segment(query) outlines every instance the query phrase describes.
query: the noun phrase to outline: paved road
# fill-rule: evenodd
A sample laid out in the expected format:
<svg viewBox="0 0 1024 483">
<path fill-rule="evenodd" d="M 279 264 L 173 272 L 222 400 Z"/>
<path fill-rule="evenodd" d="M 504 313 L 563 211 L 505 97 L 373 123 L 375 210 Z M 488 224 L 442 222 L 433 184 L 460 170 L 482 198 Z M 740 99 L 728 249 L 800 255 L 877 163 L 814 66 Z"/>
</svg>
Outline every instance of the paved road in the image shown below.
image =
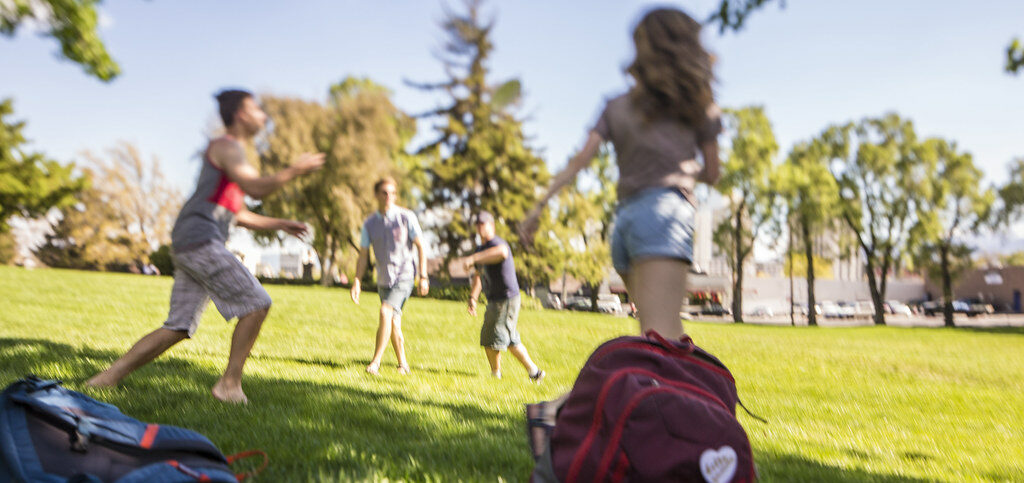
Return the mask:
<svg viewBox="0 0 1024 483">
<path fill-rule="evenodd" d="M 1024 314 L 999 314 L 971 317 L 961 314 L 954 314 L 954 324 L 959 327 L 1024 327 Z M 901 327 L 943 327 L 943 318 L 939 316 L 930 317 L 921 315 L 909 316 L 886 315 L 886 325 Z M 851 319 L 837 319 L 818 317 L 818 325 L 825 327 L 844 327 L 867 326 L 873 325 L 873 320 L 868 317 L 859 317 Z M 748 316 L 744 318 L 744 322 L 748 323 L 770 325 L 790 325 L 789 314 L 770 317 L 760 317 Z M 732 323 L 732 317 L 715 317 L 697 316 L 694 320 L 711 322 Z M 796 316 L 796 325 L 806 326 L 807 322 L 805 316 Z"/>
</svg>

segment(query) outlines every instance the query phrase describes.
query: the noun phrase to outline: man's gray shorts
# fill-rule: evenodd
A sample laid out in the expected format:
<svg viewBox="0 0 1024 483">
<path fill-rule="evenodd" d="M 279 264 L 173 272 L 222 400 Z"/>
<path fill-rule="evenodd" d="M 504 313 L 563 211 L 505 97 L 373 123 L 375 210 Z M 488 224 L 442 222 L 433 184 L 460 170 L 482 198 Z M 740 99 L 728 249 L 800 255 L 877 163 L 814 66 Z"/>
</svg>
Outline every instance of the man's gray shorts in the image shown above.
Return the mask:
<svg viewBox="0 0 1024 483">
<path fill-rule="evenodd" d="M 189 338 L 196 332 L 200 318 L 211 298 L 217 309 L 227 321 L 271 306 L 271 299 L 259 282 L 249 271 L 222 243 L 214 241 L 180 253 L 171 253 L 175 271 L 168 318 L 162 327 L 167 329 L 187 332 Z"/>
<path fill-rule="evenodd" d="M 396 316 L 400 317 L 405 303 L 412 294 L 414 282 L 410 280 L 401 280 L 391 287 L 378 286 L 378 292 L 382 304 L 386 303 L 394 309 Z"/>
<path fill-rule="evenodd" d="M 516 296 L 505 300 L 488 300 L 484 321 L 481 331 L 480 342 L 481 346 L 497 350 L 503 350 L 510 346 L 520 345 L 520 336 L 516 328 L 520 307 L 520 296 Z"/>
</svg>

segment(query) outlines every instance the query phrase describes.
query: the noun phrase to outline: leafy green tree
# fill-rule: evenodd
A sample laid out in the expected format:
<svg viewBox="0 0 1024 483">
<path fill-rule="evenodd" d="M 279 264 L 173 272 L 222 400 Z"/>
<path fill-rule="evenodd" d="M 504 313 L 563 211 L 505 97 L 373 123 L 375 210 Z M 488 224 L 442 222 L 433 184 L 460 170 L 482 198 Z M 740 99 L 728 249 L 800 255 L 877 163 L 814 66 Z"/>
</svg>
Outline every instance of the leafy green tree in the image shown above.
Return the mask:
<svg viewBox="0 0 1024 483">
<path fill-rule="evenodd" d="M 990 217 L 995 195 L 994 190 L 981 187 L 983 173 L 974 163 L 972 156 L 968 153 L 959 151 L 955 143 L 932 137 L 919 144 L 915 149 L 915 155 L 923 167 L 922 182 L 919 186 L 921 194 L 916 210 L 916 223 L 911 230 L 910 242 L 917 265 L 926 270 L 933 280 L 939 279 L 943 293 L 945 326 L 953 328 L 952 281 L 971 265 L 971 249 L 964 241 L 965 235 L 983 225 Z"/>
<path fill-rule="evenodd" d="M 814 244 L 815 237 L 835 227 L 838 199 L 838 186 L 828 168 L 826 150 L 820 141 L 797 143 L 790 151 L 785 162 L 781 165 L 775 179 L 776 190 L 787 202 L 787 210 L 790 215 L 791 229 L 795 230 L 795 238 L 801 245 L 804 258 L 804 269 L 807 281 L 808 325 L 817 325 L 815 289 L 816 254 Z M 797 263 L 793 261 L 790 270 Z"/>
<path fill-rule="evenodd" d="M 149 255 L 158 247 L 170 243 L 171 228 L 183 202 L 180 192 L 166 182 L 155 157 L 147 163 L 138 149 L 130 143 L 122 143 L 108 150 L 101 156 L 85 151 L 85 172 L 90 185 L 77 196 L 75 205 L 61 210 L 62 217 L 43 246 L 36 250 L 37 257 L 48 265 L 57 267 L 101 270 L 126 268 L 140 262 L 150 263 Z"/>
<path fill-rule="evenodd" d="M 21 133 L 26 123 L 7 119 L 13 112 L 13 102 L 8 99 L 0 102 L 0 233 L 9 231 L 8 221 L 11 216 L 30 218 L 41 216 L 51 209 L 67 207 L 75 202 L 75 194 L 81 191 L 87 185 L 85 179 L 74 174 L 73 164 L 63 165 L 37 152 L 25 152 L 24 147 L 26 140 Z"/>
<path fill-rule="evenodd" d="M 732 309 L 734 321 L 742 322 L 742 296 L 745 264 L 762 230 L 773 218 L 775 187 L 770 183 L 778 148 L 771 124 L 761 106 L 737 109 L 726 109 L 724 119 L 727 129 L 732 135 L 722 168 L 722 175 L 715 187 L 728 201 L 730 216 L 722 221 L 715 229 L 713 240 L 723 253 L 727 253 L 732 276 Z"/>
<path fill-rule="evenodd" d="M 1017 251 L 1012 253 L 1000 255 L 998 259 L 1001 264 L 1005 266 L 1024 266 L 1024 251 Z"/>
<path fill-rule="evenodd" d="M 101 0 L 7 0 L 0 2 L 0 33 L 9 37 L 14 36 L 20 27 L 29 22 L 47 27 L 46 35 L 53 37 L 59 42 L 62 56 L 82 66 L 88 74 L 108 82 L 120 74 L 120 67 L 110 56 L 97 33 L 98 19 L 96 8 Z"/>
<path fill-rule="evenodd" d="M 161 246 L 149 255 L 150 261 L 160 272 L 161 275 L 166 276 L 174 276 L 174 269 L 173 260 L 171 256 L 171 252 L 170 245 L 166 244 Z"/>
<path fill-rule="evenodd" d="M 53 228 L 53 233 L 47 235 L 44 243 L 33 251 L 41 262 L 52 267 L 94 270 L 122 269 L 138 261 L 140 246 L 128 231 L 108 193 L 101 189 L 93 171 L 86 167 L 84 177 L 89 180 L 89 186 L 77 195 L 77 203 L 61 210 L 61 218 Z"/>
<path fill-rule="evenodd" d="M 1024 158 L 1016 158 L 1011 163 L 1009 167 L 1009 176 L 1006 183 L 998 189 L 998 200 L 1000 205 L 997 211 L 994 212 L 993 221 L 993 225 L 1000 225 L 1007 226 L 1012 223 L 1020 220 L 1024 206 Z"/>
<path fill-rule="evenodd" d="M 710 24 L 718 24 L 720 34 L 724 34 L 727 30 L 739 31 L 744 25 L 749 15 L 766 5 L 773 2 L 775 0 L 721 0 L 717 8 L 707 21 Z M 784 5 L 785 1 L 779 2 Z"/>
<path fill-rule="evenodd" d="M 436 234 L 445 267 L 453 259 L 472 248 L 472 214 L 485 209 L 495 215 L 498 234 L 519 254 L 516 226 L 538 199 L 537 188 L 547 183 L 549 176 L 546 165 L 525 142 L 521 121 L 514 114 L 512 109 L 522 95 L 518 79 L 496 84 L 490 83 L 488 62 L 493 48 L 490 35 L 495 22 L 484 20 L 480 13 L 480 0 L 467 1 L 467 11 L 463 13 L 450 12 L 442 25 L 447 37 L 441 58 L 448 76 L 446 81 L 436 84 L 413 84 L 425 90 L 443 93 L 447 98 L 446 105 L 426 115 L 438 121 L 437 137 L 419 151 L 428 157 L 425 167 L 426 185 L 423 200 L 433 222 L 428 225 Z"/>
<path fill-rule="evenodd" d="M 551 232 L 553 237 L 557 240 L 564 261 L 563 268 L 565 273 L 586 285 L 591 294 L 591 308 L 596 311 L 599 287 L 606 277 L 610 259 L 610 247 L 608 241 L 602 238 L 599 207 L 593 201 L 591 196 L 574 186 L 559 194 L 555 211 L 555 225 Z"/>
<path fill-rule="evenodd" d="M 532 248 L 529 252 L 523 251 L 515 253 L 517 277 L 521 283 L 532 296 L 535 288 L 541 286 L 550 286 L 551 282 L 557 278 L 562 277 L 564 282 L 568 260 L 560 237 L 562 228 L 557 220 L 546 210 L 540 218 L 537 233 L 542 234 L 535 237 Z M 563 283 L 563 292 L 561 300 L 565 301 L 564 287 Z"/>
<path fill-rule="evenodd" d="M 305 220 L 314 227 L 313 247 L 317 252 L 322 267 L 321 284 L 331 284 L 332 267 L 341 262 L 352 262 L 358 249 L 358 235 L 363 219 L 376 208 L 373 185 L 381 176 L 390 175 L 400 179 L 414 168 L 414 158 L 405 153 L 405 147 L 415 133 L 414 120 L 392 104 L 388 90 L 370 80 L 350 77 L 331 87 L 327 104 L 291 98 L 263 95 L 261 100 L 268 115 L 275 120 L 274 129 L 270 132 L 267 145 L 259 154 L 262 170 L 272 172 L 283 168 L 303 152 L 318 151 L 326 154 L 324 168 L 316 174 L 295 181 L 262 201 L 261 211 L 271 216 Z M 400 186 L 407 188 L 400 180 Z"/>
<path fill-rule="evenodd" d="M 910 227 L 913 222 L 913 209 L 924 167 L 914 154 L 917 138 L 912 122 L 892 113 L 882 117 L 866 119 L 855 125 L 830 126 L 818 139 L 826 147 L 833 175 L 839 187 L 839 214 L 855 236 L 858 247 L 864 253 L 869 289 L 874 307 L 874 322 L 879 325 L 885 325 L 884 299 L 889 275 L 905 249 Z"/>
<path fill-rule="evenodd" d="M 1006 52 L 1007 59 L 1006 60 L 1005 68 L 1008 73 L 1018 74 L 1021 69 L 1024 69 L 1024 44 L 1021 43 L 1020 39 L 1014 38 L 1008 46 Z"/>
<path fill-rule="evenodd" d="M 568 189 L 562 192 L 553 208 L 555 225 L 550 231 L 560 249 L 555 255 L 563 260 L 562 267 L 565 273 L 585 284 L 591 295 L 591 310 L 598 311 L 598 293 L 601 285 L 607 277 L 611 258 L 610 250 L 612 225 L 617 197 L 615 181 L 617 177 L 610 152 L 602 150 L 593 162 L 591 175 L 579 179 Z"/>
</svg>

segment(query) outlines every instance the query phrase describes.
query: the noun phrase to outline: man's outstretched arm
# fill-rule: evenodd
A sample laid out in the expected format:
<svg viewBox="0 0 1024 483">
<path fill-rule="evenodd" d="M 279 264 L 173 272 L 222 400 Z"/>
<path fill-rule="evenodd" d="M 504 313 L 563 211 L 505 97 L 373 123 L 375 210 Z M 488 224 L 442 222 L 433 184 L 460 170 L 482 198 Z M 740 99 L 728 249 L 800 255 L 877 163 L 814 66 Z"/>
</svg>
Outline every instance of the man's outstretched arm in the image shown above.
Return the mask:
<svg viewBox="0 0 1024 483">
<path fill-rule="evenodd" d="M 236 221 L 238 225 L 251 230 L 283 230 L 292 235 L 297 237 L 301 237 L 307 233 L 307 226 L 303 223 L 296 221 L 269 217 L 257 214 L 243 208 L 236 214 Z"/>
<path fill-rule="evenodd" d="M 271 175 L 261 176 L 255 168 L 246 161 L 244 151 L 238 143 L 216 142 L 211 146 L 209 154 L 212 163 L 224 171 L 233 182 L 237 183 L 245 194 L 256 199 L 260 199 L 268 195 L 296 177 L 319 169 L 324 164 L 324 155 L 320 153 L 306 153 L 301 155 L 288 167 Z"/>
</svg>

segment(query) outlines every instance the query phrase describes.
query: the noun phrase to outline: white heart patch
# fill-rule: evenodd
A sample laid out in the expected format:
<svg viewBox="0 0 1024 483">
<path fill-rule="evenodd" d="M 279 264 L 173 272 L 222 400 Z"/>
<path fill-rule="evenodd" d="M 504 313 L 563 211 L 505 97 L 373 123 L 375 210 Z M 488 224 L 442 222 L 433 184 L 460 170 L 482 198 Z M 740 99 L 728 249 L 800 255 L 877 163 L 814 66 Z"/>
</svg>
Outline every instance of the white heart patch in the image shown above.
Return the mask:
<svg viewBox="0 0 1024 483">
<path fill-rule="evenodd" d="M 723 446 L 717 450 L 713 449 L 708 449 L 703 452 L 700 458 L 700 464 L 701 472 L 705 479 L 709 483 L 726 483 L 730 481 L 736 473 L 737 465 L 737 455 L 734 449 L 729 446 Z"/>
</svg>

